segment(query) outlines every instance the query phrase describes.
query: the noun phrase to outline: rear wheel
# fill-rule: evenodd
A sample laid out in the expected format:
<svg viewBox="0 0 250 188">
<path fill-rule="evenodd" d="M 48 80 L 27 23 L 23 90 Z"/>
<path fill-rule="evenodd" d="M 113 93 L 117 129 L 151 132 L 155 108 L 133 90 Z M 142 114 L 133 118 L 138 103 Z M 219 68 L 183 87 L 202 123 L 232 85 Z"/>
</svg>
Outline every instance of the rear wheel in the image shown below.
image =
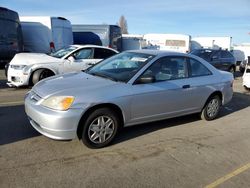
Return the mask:
<svg viewBox="0 0 250 188">
<path fill-rule="evenodd" d="M 241 73 L 244 73 L 245 70 L 246 69 L 240 66 L 239 69 Z"/>
<path fill-rule="evenodd" d="M 92 112 L 88 117 L 84 124 L 82 135 L 82 141 L 87 147 L 92 148 L 101 148 L 106 146 L 112 142 L 118 131 L 118 129 L 120 122 L 118 117 L 116 113 L 115 112 L 108 108 L 101 108 Z"/>
<path fill-rule="evenodd" d="M 203 119 L 209 121 L 215 119 L 219 113 L 219 112 L 221 105 L 221 100 L 219 96 L 217 95 L 210 97 L 207 102 L 201 113 L 201 119 Z"/>
<path fill-rule="evenodd" d="M 32 79 L 32 84 L 34 85 L 39 82 L 39 81 L 43 79 L 54 75 L 55 74 L 51 71 L 47 69 L 40 69 L 36 70 L 33 74 Z"/>
<path fill-rule="evenodd" d="M 250 91 L 250 88 L 249 88 L 244 85 L 243 88 L 244 86 L 245 91 Z"/>
</svg>

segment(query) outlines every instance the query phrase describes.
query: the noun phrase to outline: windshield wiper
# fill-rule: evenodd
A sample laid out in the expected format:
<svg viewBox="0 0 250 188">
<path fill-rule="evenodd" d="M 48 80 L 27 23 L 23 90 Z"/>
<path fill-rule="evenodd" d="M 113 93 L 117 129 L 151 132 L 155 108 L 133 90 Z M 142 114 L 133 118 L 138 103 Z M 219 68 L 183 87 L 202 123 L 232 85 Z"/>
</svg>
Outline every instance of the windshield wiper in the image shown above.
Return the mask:
<svg viewBox="0 0 250 188">
<path fill-rule="evenodd" d="M 108 79 L 116 82 L 120 81 L 116 79 L 106 75 L 95 73 L 89 73 L 87 74 L 91 74 L 91 75 L 100 77 Z"/>
</svg>

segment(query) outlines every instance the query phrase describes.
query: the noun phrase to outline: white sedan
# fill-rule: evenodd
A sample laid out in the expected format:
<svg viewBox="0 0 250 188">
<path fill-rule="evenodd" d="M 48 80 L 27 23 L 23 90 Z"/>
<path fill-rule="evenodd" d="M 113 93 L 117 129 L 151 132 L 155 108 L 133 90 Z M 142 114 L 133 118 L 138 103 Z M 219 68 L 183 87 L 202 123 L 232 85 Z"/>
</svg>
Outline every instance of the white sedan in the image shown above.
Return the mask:
<svg viewBox="0 0 250 188">
<path fill-rule="evenodd" d="M 84 70 L 100 61 L 118 53 L 117 51 L 110 48 L 100 46 L 92 45 L 72 45 L 65 48 L 59 50 L 49 55 L 40 53 L 22 53 L 16 54 L 14 58 L 11 61 L 8 68 L 8 72 L 7 76 L 8 80 L 7 84 L 11 87 L 18 87 L 22 86 L 33 85 L 45 78 L 55 75 L 69 72 L 78 71 Z"/>
</svg>

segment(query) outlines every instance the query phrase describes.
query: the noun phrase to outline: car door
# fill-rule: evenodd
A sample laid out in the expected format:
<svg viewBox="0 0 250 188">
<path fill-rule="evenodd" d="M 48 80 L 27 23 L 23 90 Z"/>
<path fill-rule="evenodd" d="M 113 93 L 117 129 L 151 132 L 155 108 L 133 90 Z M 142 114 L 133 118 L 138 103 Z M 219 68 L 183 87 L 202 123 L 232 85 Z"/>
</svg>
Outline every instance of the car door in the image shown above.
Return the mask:
<svg viewBox="0 0 250 188">
<path fill-rule="evenodd" d="M 72 53 L 67 59 L 64 64 L 64 72 L 79 71 L 84 70 L 89 67 L 92 62 L 93 58 L 93 48 L 82 48 Z"/>
<path fill-rule="evenodd" d="M 224 51 L 221 51 L 221 69 L 227 71 L 228 71 L 230 67 L 234 62 L 233 56 L 229 53 L 231 52 L 226 51 L 222 50 Z"/>
<path fill-rule="evenodd" d="M 213 52 L 212 51 L 211 58 L 211 64 L 218 69 L 221 69 L 222 68 L 221 59 L 221 54 L 219 50 L 217 52 L 217 50 Z"/>
<path fill-rule="evenodd" d="M 193 98 L 192 94 L 195 92 L 190 86 L 188 75 L 188 71 L 187 66 L 186 57 L 178 56 L 180 57 L 164 57 L 160 59 L 151 65 L 140 77 L 151 76 L 156 80 L 152 83 L 142 84 L 134 84 L 132 88 L 134 95 L 131 102 L 131 119 L 132 123 L 140 123 L 146 121 L 153 121 L 170 117 L 173 117 L 195 111 L 192 106 L 190 102 Z"/>
</svg>

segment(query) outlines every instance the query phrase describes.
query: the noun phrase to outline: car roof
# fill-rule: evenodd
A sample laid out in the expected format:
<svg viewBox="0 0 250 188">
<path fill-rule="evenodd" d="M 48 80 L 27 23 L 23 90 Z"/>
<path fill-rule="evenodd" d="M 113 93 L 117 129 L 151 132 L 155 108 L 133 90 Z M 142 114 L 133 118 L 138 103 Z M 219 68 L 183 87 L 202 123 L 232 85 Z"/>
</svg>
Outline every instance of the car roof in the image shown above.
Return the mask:
<svg viewBox="0 0 250 188">
<path fill-rule="evenodd" d="M 114 49 L 108 47 L 96 45 L 88 44 L 84 45 L 74 44 L 73 45 L 69 45 L 71 46 L 79 48 L 95 48 L 93 47 L 98 48 L 100 48 L 112 50 L 118 53 L 119 52 Z"/>
<path fill-rule="evenodd" d="M 125 52 L 130 52 L 137 53 L 146 54 L 158 56 L 163 56 L 163 55 L 167 56 L 172 55 L 178 55 L 176 56 L 183 55 L 188 55 L 185 53 L 175 52 L 171 51 L 159 50 L 152 50 L 145 49 L 141 50 L 130 50 Z"/>
<path fill-rule="evenodd" d="M 211 51 L 225 51 L 230 52 L 228 50 L 224 49 L 217 49 L 205 48 L 201 48 L 199 49 L 195 49 L 192 51 L 202 51 L 206 50 Z"/>
</svg>

